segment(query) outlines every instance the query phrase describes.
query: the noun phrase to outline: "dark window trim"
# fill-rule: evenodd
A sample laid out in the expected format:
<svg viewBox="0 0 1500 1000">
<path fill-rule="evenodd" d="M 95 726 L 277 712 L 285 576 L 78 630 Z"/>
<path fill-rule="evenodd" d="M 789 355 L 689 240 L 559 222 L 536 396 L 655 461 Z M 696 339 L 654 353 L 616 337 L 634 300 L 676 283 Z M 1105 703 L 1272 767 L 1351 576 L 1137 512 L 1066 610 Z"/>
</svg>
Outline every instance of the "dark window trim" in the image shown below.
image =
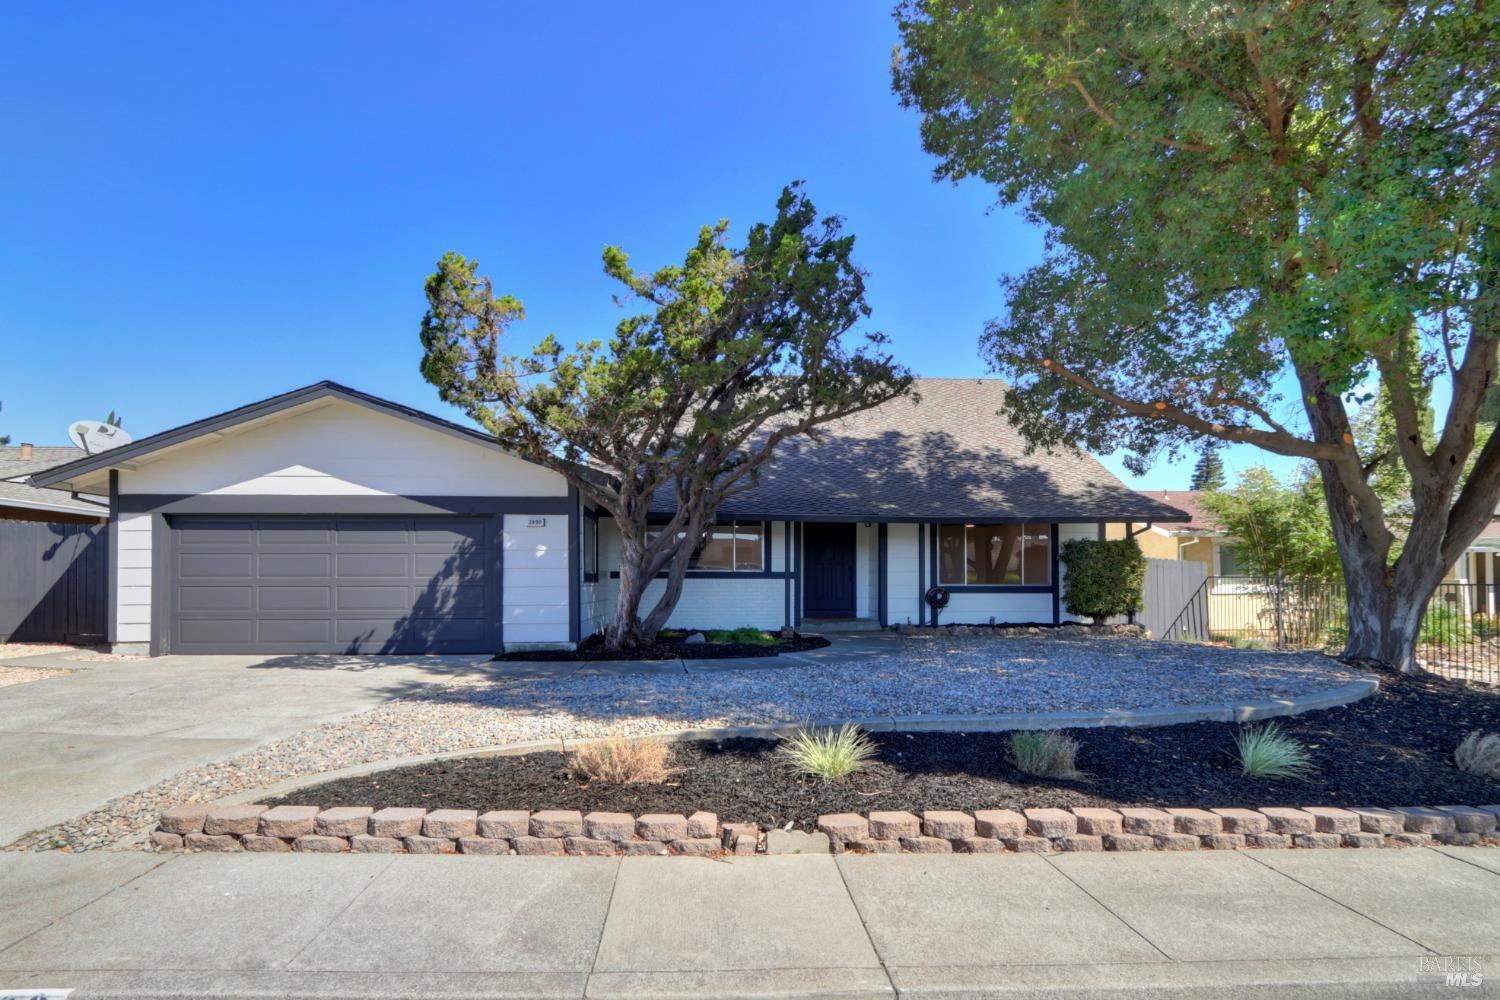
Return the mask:
<svg viewBox="0 0 1500 1000">
<path fill-rule="evenodd" d="M 582 577 L 583 583 L 598 583 L 601 577 L 600 570 L 600 550 L 599 517 L 587 508 L 583 510 L 584 520 L 592 522 L 594 526 L 593 551 L 594 572 L 587 572 L 588 540 L 584 524 L 580 523 L 580 563 L 585 567 Z"/>
<path fill-rule="evenodd" d="M 685 579 L 740 579 L 747 580 L 770 579 L 782 579 L 792 575 L 781 571 L 760 571 L 690 570 L 685 573 Z M 609 573 L 609 579 L 618 579 L 620 575 L 618 569 Z M 654 579 L 664 579 L 668 578 L 668 573 L 658 573 Z"/>
<path fill-rule="evenodd" d="M 772 551 L 771 532 L 772 522 L 758 519 L 744 519 L 736 518 L 728 520 L 715 520 L 710 528 L 729 526 L 732 531 L 736 524 L 760 524 L 762 539 L 762 570 L 705 570 L 689 568 L 686 572 L 686 577 L 709 578 L 717 578 L 724 576 L 737 578 L 778 577 L 783 574 L 772 572 Z M 648 526 L 666 524 L 668 519 L 660 516 L 648 517 Z M 611 578 L 618 578 L 618 571 L 610 573 Z M 666 578 L 666 573 L 656 575 L 658 579 Z"/>
<path fill-rule="evenodd" d="M 937 561 L 935 556 L 933 575 L 936 584 L 951 592 L 986 593 L 1014 592 L 1019 593 L 1040 593 L 1052 591 L 1056 584 L 1057 523 L 1044 525 L 1040 522 L 986 522 L 959 522 L 965 525 L 972 523 L 977 527 L 1003 523 L 1019 523 L 1023 526 L 1034 524 L 1049 528 L 1047 535 L 1049 539 L 1049 571 L 1051 578 L 1047 584 L 944 584 L 938 576 Z M 933 547 L 936 554 L 938 544 L 938 530 L 934 525 L 933 536 Z M 1024 545 L 1022 569 L 1024 575 Z M 1026 537 L 1024 530 L 1022 537 Z"/>
</svg>

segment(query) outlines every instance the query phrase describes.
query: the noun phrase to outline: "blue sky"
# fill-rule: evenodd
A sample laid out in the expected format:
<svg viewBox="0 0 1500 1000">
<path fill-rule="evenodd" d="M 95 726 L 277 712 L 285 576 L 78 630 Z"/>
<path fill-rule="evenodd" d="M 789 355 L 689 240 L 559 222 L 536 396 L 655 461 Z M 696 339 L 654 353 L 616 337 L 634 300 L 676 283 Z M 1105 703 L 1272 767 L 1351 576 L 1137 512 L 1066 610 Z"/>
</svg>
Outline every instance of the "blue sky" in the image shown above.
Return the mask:
<svg viewBox="0 0 1500 1000">
<path fill-rule="evenodd" d="M 871 325 L 891 335 L 897 355 L 923 375 L 984 375 L 976 344 L 984 322 L 1003 309 L 997 278 L 1039 258 L 1041 235 L 995 202 L 983 183 L 934 184 L 915 116 L 900 109 L 888 86 L 895 31 L 885 4 L 850 1 L 740 5 L 262 4 L 138 5 L 7 3 L 0 14 L 0 431 L 18 440 L 61 444 L 68 422 L 118 410 L 139 436 L 325 378 L 453 417 L 417 372 L 422 279 L 445 249 L 477 257 L 502 291 L 519 295 L 528 307 L 525 341 L 551 330 L 567 342 L 606 335 L 620 315 L 599 265 L 604 244 L 622 244 L 645 267 L 677 260 L 703 224 L 728 216 L 737 231 L 770 214 L 780 186 L 800 177 L 821 210 L 845 215 L 870 278 Z M 1189 469 L 1161 464 L 1133 484 L 1150 489 L 1185 487 Z M 1228 454 L 1231 470 L 1269 458 L 1252 450 Z"/>
</svg>

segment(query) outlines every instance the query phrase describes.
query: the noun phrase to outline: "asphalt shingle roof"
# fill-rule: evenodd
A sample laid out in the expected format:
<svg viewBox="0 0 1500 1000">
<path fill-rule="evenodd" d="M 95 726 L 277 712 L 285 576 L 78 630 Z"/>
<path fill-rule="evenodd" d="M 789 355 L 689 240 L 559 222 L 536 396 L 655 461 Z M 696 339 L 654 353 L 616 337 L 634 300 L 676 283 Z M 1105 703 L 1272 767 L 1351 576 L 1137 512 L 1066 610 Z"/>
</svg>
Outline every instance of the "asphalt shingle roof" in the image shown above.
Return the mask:
<svg viewBox="0 0 1500 1000">
<path fill-rule="evenodd" d="M 1093 521 L 1097 520 L 1182 521 L 1187 516 L 1177 508 L 1131 490 L 1090 455 L 1069 451 L 1025 453 L 1024 442 L 1000 411 L 1007 385 L 999 379 L 927 379 L 917 379 L 914 398 L 901 398 L 821 428 L 821 440 L 798 438 L 783 443 L 753 490 L 730 498 L 720 509 L 720 517 L 846 517 L 850 519 Z M 662 493 L 654 507 L 670 511 L 670 493 Z"/>
<path fill-rule="evenodd" d="M 29 509 L 60 510 L 82 514 L 101 516 L 106 512 L 98 505 L 74 499 L 68 491 L 35 487 L 14 481 L 83 457 L 85 453 L 80 449 L 70 446 L 34 446 L 31 459 L 22 461 L 20 446 L 0 447 L 0 509 L 8 504 Z"/>
</svg>

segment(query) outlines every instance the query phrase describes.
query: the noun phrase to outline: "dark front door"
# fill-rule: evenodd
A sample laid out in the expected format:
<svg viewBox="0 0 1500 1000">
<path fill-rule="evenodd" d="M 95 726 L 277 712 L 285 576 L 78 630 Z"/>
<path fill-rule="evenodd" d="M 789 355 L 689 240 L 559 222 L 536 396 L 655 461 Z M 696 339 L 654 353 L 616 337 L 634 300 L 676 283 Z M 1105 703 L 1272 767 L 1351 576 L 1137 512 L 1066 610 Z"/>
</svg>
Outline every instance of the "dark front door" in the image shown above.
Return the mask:
<svg viewBox="0 0 1500 1000">
<path fill-rule="evenodd" d="M 804 616 L 810 618 L 828 618 L 853 617 L 855 612 L 855 525 L 851 523 L 806 523 L 803 532 L 804 585 L 803 590 Z"/>
</svg>

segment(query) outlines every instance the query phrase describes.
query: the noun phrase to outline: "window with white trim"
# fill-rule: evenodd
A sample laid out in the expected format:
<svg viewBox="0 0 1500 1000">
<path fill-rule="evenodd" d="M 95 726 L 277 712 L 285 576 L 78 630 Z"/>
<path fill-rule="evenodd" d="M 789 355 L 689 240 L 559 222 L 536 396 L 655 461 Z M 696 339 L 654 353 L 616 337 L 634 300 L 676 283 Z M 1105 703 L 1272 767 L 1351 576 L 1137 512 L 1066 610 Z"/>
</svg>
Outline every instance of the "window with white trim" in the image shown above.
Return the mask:
<svg viewBox="0 0 1500 1000">
<path fill-rule="evenodd" d="M 1045 524 L 968 524 L 938 526 L 938 584 L 945 586 L 986 585 L 1011 586 L 1048 586 L 1051 582 L 1051 549 L 1050 526 Z"/>
</svg>

